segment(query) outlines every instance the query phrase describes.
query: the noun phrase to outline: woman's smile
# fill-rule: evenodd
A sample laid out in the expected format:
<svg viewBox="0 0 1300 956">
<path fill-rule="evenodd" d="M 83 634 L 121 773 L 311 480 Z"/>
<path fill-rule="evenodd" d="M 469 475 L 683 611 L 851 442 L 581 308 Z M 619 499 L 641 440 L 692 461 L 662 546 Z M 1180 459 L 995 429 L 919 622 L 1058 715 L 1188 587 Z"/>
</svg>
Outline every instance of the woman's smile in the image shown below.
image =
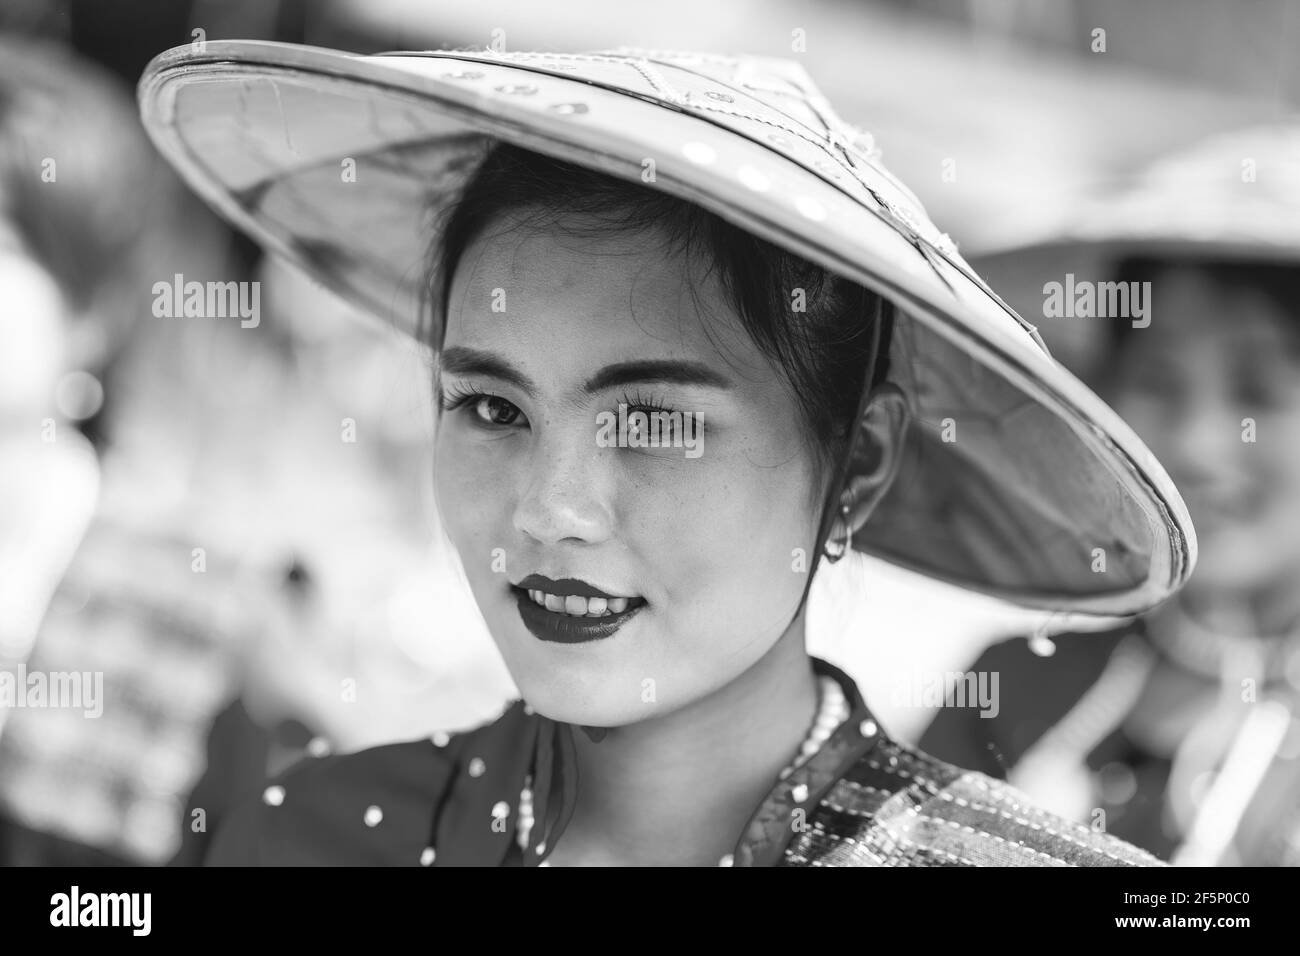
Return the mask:
<svg viewBox="0 0 1300 956">
<path fill-rule="evenodd" d="M 519 616 L 528 630 L 541 640 L 565 643 L 579 643 L 613 636 L 646 605 L 645 599 L 638 596 L 623 596 L 603 590 L 583 580 L 572 578 L 555 580 L 532 573 L 510 589 L 517 602 Z"/>
</svg>

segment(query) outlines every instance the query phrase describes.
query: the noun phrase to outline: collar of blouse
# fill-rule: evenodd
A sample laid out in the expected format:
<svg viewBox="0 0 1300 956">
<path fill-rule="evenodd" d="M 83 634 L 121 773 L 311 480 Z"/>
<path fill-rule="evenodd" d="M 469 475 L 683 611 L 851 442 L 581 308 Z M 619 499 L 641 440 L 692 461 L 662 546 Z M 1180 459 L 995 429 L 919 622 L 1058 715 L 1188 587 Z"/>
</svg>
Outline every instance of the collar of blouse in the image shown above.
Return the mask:
<svg viewBox="0 0 1300 956">
<path fill-rule="evenodd" d="M 495 722 L 454 738 L 436 738 L 455 767 L 450 783 L 435 808 L 426 858 L 430 866 L 543 865 L 570 820 L 575 805 L 577 785 L 573 726 L 537 715 L 522 701 L 517 701 Z M 843 690 L 849 712 L 818 750 L 772 787 L 741 832 L 732 853 L 720 859 L 720 865 L 769 866 L 778 864 L 789 842 L 836 782 L 878 742 L 882 734 L 853 681 L 837 667 L 813 657 L 815 673 L 835 679 Z"/>
</svg>

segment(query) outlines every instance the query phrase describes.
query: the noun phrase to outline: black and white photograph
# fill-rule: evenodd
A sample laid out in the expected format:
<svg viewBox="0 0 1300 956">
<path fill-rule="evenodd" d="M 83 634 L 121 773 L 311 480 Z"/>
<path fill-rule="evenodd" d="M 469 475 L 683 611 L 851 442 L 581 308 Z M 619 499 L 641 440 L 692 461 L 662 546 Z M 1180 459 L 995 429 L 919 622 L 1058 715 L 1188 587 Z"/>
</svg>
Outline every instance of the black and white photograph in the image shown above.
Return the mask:
<svg viewBox="0 0 1300 956">
<path fill-rule="evenodd" d="M 4 0 L 0 15 L 0 881 L 40 888 L 13 924 L 155 938 L 180 918 L 161 893 L 201 885 L 210 899 L 284 882 L 261 868 L 334 868 L 342 881 L 422 894 L 465 877 L 349 875 L 374 868 L 982 867 L 999 872 L 941 884 L 972 908 L 1005 914 L 1009 893 L 1075 894 L 1068 923 L 1116 937 L 1162 927 L 1241 941 L 1259 902 L 1237 880 L 1300 864 L 1300 1 L 1284 0 Z M 781 884 L 782 895 L 879 892 L 875 879 Z M 1102 876 L 1024 878 L 1023 867 L 1108 869 Z M 907 894 L 939 894 L 939 883 L 893 880 Z"/>
</svg>

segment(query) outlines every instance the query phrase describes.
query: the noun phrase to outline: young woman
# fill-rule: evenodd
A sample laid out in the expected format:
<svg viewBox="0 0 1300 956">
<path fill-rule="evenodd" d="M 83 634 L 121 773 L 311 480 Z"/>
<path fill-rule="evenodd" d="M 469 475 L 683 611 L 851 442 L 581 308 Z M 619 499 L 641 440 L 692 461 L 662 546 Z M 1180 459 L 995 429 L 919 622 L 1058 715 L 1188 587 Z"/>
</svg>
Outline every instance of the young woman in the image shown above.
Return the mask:
<svg viewBox="0 0 1300 956">
<path fill-rule="evenodd" d="M 1078 351 L 1079 365 L 1168 466 L 1196 518 L 1202 549 L 1197 573 L 1180 595 L 1134 626 L 1057 637 L 1050 657 L 1035 653 L 1024 639 L 1004 641 L 986 651 L 974 669 L 999 671 L 1007 691 L 995 720 L 945 709 L 921 741 L 928 751 L 1008 779 L 1067 817 L 1106 819 L 1108 829 L 1170 860 L 1199 865 L 1300 865 L 1300 526 L 1300 275 L 1295 267 L 1300 248 L 1300 130 L 1276 127 L 1233 132 L 1155 164 L 1131 187 L 1079 218 L 1079 233 L 987 263 L 1033 276 L 1036 290 L 1073 272 L 1076 284 L 1099 278 L 1145 293 L 1148 315 L 1076 318 L 1095 330 Z"/>
<path fill-rule="evenodd" d="M 344 294 L 422 336 L 436 356 L 436 495 L 440 514 L 521 699 L 489 726 L 309 762 L 276 781 L 218 832 L 209 862 L 564 865 L 825 865 L 1150 864 L 1152 858 L 1105 834 L 1049 816 L 991 778 L 952 767 L 888 738 L 845 673 L 805 652 L 806 595 L 821 558 L 867 550 L 948 580 L 1038 605 L 1104 612 L 1144 610 L 1183 583 L 1196 549 L 1179 497 L 1150 455 L 1098 399 L 1054 365 L 1025 325 L 993 298 L 874 155 L 866 136 L 841 124 L 794 64 L 632 51 L 585 55 L 444 53 L 365 58 L 270 44 L 225 43 L 164 54 L 141 81 L 142 112 L 155 141 L 192 183 L 237 223 Z M 1077 534 L 1114 555 L 1100 575 Z"/>
</svg>

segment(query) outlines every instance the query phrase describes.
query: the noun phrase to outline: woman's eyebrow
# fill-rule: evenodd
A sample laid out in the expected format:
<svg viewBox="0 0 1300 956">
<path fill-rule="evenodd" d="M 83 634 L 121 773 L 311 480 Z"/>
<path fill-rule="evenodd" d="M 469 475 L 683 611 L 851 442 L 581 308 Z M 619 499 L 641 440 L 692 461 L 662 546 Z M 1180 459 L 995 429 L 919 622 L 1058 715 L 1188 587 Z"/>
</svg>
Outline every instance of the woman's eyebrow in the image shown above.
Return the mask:
<svg viewBox="0 0 1300 956">
<path fill-rule="evenodd" d="M 439 364 L 440 371 L 447 373 L 470 375 L 476 374 L 498 379 L 513 385 L 528 394 L 534 394 L 536 390 L 531 379 L 512 365 L 490 353 L 465 347 L 449 347 L 442 351 Z"/>
<path fill-rule="evenodd" d="M 731 381 L 708 365 L 688 360 L 638 360 L 606 366 L 585 382 L 582 390 L 589 394 L 624 385 L 652 382 L 729 389 L 733 387 Z M 448 347 L 441 354 L 440 367 L 443 372 L 468 375 L 476 374 L 494 378 L 511 384 L 530 395 L 537 391 L 531 379 L 508 362 L 490 353 L 466 347 Z"/>
<path fill-rule="evenodd" d="M 587 381 L 584 388 L 589 394 L 617 386 L 653 382 L 730 389 L 733 385 L 726 377 L 703 363 L 679 360 L 639 360 L 607 366 Z"/>
</svg>

